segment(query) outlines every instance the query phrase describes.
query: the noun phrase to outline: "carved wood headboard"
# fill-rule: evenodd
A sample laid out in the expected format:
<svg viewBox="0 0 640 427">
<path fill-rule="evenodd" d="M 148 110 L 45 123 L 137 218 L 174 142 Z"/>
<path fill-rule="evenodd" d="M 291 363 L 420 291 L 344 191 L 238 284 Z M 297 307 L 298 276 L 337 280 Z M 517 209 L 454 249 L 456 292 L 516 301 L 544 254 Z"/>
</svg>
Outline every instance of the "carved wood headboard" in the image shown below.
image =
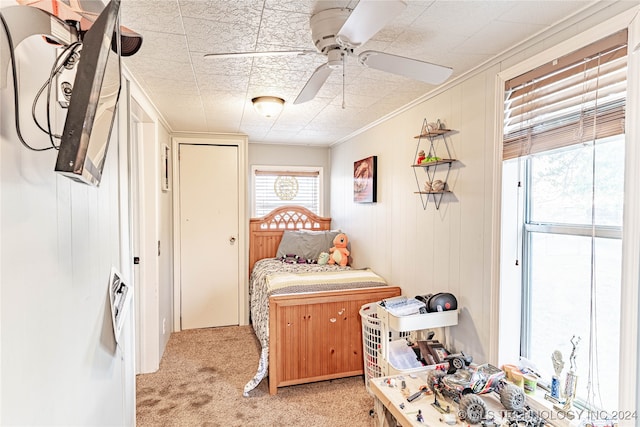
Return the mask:
<svg viewBox="0 0 640 427">
<path fill-rule="evenodd" d="M 304 229 L 313 230 L 329 230 L 331 226 L 331 218 L 318 216 L 302 206 L 289 205 L 280 207 L 275 209 L 266 215 L 262 217 L 250 219 L 249 276 L 256 261 L 265 258 L 271 258 L 275 257 L 284 231 Z"/>
</svg>

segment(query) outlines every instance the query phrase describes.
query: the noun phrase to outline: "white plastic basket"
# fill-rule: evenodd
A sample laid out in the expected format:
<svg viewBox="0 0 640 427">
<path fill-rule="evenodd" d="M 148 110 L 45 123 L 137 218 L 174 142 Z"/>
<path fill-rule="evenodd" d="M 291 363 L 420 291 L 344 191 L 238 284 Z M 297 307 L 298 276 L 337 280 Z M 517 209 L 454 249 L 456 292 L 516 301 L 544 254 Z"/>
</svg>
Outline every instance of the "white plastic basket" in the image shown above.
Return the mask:
<svg viewBox="0 0 640 427">
<path fill-rule="evenodd" d="M 380 337 L 381 333 L 380 322 L 377 315 L 376 303 L 370 303 L 362 306 L 360 310 L 361 322 L 362 322 L 363 344 L 364 370 L 365 382 L 367 390 L 371 395 L 372 393 L 369 387 L 369 379 L 374 378 L 381 377 L 381 368 L 378 364 L 378 360 L 380 344 Z"/>
<path fill-rule="evenodd" d="M 381 334 L 381 320 L 378 318 L 377 307 L 378 302 L 364 304 L 360 310 L 363 338 L 363 351 L 365 382 L 368 393 L 374 395 L 370 389 L 369 384 L 370 379 L 377 378 L 382 376 L 382 364 L 384 361 L 380 360 Z M 391 331 L 388 341 L 399 339 L 410 335 L 410 332 L 401 332 Z"/>
</svg>

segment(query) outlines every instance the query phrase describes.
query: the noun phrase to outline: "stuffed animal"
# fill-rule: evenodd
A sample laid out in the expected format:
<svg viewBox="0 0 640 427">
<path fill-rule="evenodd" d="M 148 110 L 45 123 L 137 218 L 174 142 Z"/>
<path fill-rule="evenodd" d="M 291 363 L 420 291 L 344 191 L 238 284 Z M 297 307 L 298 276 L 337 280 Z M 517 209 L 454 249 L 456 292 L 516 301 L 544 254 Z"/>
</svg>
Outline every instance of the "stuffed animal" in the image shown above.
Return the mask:
<svg viewBox="0 0 640 427">
<path fill-rule="evenodd" d="M 290 264 L 294 264 L 298 263 L 298 256 L 294 254 L 286 254 L 280 258 L 282 262 Z"/>
<path fill-rule="evenodd" d="M 332 265 L 337 264 L 344 267 L 348 264 L 348 260 L 350 253 L 347 247 L 348 242 L 348 238 L 345 233 L 341 233 L 335 236 L 333 241 L 334 247 L 329 249 L 330 257 L 328 264 Z"/>
<path fill-rule="evenodd" d="M 330 258 L 329 253 L 325 252 L 321 252 L 319 255 L 319 256 L 317 261 L 318 265 L 326 265 L 328 262 Z"/>
<path fill-rule="evenodd" d="M 416 159 L 416 164 L 419 165 L 425 160 L 426 156 L 425 152 L 424 150 L 420 150 L 418 154 L 417 161 Z"/>
</svg>

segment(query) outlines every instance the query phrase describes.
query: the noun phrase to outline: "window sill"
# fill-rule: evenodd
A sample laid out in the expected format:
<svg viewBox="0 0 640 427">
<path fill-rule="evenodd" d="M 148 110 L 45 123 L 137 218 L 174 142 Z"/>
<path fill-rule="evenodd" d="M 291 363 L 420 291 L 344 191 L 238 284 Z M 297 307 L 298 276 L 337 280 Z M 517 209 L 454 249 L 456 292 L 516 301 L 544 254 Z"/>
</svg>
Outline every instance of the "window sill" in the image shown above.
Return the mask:
<svg viewBox="0 0 640 427">
<path fill-rule="evenodd" d="M 582 423 L 588 421 L 588 411 L 577 408 L 574 405 L 567 413 L 561 412 L 554 408 L 554 404 L 545 398 L 547 391 L 538 387 L 535 394 L 526 394 L 526 404 L 533 410 L 549 425 L 557 427 L 578 427 L 585 424 Z M 597 422 L 605 420 L 593 420 L 594 426 L 604 425 L 612 425 L 607 423 L 600 424 Z"/>
<path fill-rule="evenodd" d="M 572 420 L 568 418 L 568 416 L 559 412 L 553 407 L 553 403 L 545 399 L 546 391 L 540 388 L 537 388 L 535 394 L 526 394 L 526 401 L 528 406 L 537 412 L 540 417 L 548 424 L 559 427 L 573 427 L 579 425 L 579 420 L 576 421 L 578 417 L 576 417 Z"/>
</svg>

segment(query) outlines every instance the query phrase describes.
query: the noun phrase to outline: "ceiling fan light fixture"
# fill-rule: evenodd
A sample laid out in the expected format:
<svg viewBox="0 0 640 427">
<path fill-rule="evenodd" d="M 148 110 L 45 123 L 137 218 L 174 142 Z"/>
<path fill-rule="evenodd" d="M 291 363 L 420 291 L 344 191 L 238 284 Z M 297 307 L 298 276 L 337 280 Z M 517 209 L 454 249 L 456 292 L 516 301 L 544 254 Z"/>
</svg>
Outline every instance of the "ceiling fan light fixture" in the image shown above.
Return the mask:
<svg viewBox="0 0 640 427">
<path fill-rule="evenodd" d="M 256 111 L 260 114 L 268 118 L 276 116 L 283 110 L 285 101 L 281 98 L 272 96 L 260 96 L 252 99 L 252 103 Z"/>
</svg>

